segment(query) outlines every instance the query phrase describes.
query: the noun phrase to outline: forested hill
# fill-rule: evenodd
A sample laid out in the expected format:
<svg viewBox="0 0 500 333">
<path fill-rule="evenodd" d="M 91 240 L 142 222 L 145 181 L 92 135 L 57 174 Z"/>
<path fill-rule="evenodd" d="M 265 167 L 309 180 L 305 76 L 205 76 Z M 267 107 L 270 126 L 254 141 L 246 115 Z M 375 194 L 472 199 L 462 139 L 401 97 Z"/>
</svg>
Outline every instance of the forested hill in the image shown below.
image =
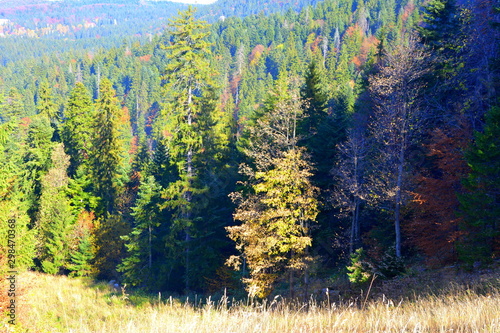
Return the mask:
<svg viewBox="0 0 500 333">
<path fill-rule="evenodd" d="M 498 14 L 488 1 L 460 6 L 451 1 L 433 0 L 424 6 L 416 0 L 389 1 L 327 0 L 300 9 L 240 17 L 218 14 L 212 25 L 197 19 L 206 15 L 190 8 L 177 14 L 162 33 L 152 34 L 149 41 L 128 40 L 109 50 L 85 48 L 10 63 L 0 68 L 0 235 L 5 243 L 11 226 L 16 229 L 16 268 L 33 269 L 49 273 L 114 279 L 149 290 L 218 292 L 225 289 L 238 296 L 245 290 L 258 297 L 288 291 L 291 296 L 305 295 L 321 285 L 339 282 L 347 271 L 353 284 L 361 284 L 375 275 L 388 279 L 423 265 L 434 267 L 455 264 L 471 269 L 489 263 L 500 255 L 499 152 L 498 63 Z M 1 259 L 8 258 L 8 244 L 0 242 Z"/>
<path fill-rule="evenodd" d="M 25 0 L 21 1 L 8 1 L 0 2 L 0 47 L 2 51 L 0 58 L 0 64 L 49 54 L 74 49 L 93 49 L 117 47 L 127 40 L 144 42 L 163 32 L 168 23 L 168 19 L 177 14 L 179 10 L 188 8 L 186 4 L 164 1 L 109 0 L 105 1 L 84 0 L 80 1 L 69 1 Z M 289 10 L 298 10 L 317 1 L 285 1 L 237 0 L 225 1 L 221 0 L 210 5 L 200 5 L 197 15 L 210 23 L 231 16 L 243 17 L 258 13 L 267 14 Z"/>
</svg>

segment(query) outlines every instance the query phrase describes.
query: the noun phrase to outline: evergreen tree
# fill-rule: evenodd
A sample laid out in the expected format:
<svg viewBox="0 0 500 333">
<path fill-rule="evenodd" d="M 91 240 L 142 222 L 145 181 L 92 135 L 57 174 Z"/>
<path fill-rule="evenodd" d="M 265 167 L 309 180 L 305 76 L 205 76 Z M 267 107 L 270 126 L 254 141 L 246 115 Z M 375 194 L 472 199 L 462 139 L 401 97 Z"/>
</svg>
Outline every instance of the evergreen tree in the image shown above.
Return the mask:
<svg viewBox="0 0 500 333">
<path fill-rule="evenodd" d="M 116 210 L 115 201 L 120 188 L 120 177 L 123 177 L 122 169 L 124 164 L 123 155 L 123 144 L 120 140 L 120 125 L 121 111 L 111 83 L 107 78 L 102 78 L 99 90 L 100 97 L 97 101 L 95 106 L 97 114 L 94 124 L 94 136 L 92 141 L 91 166 L 90 172 L 93 180 L 95 194 L 101 199 L 100 209 L 102 213 L 112 213 Z"/>
<path fill-rule="evenodd" d="M 22 95 L 20 94 L 16 88 L 11 88 L 5 100 L 4 108 L 3 106 L 2 111 L 2 118 L 3 122 L 12 120 L 16 121 L 20 119 L 21 117 L 25 115 L 24 104 L 22 99 Z"/>
<path fill-rule="evenodd" d="M 207 116 L 212 110 L 206 107 L 210 105 L 206 100 L 212 98 L 211 91 L 214 85 L 209 63 L 207 58 L 210 54 L 209 44 L 206 39 L 210 34 L 205 23 L 194 18 L 194 9 L 190 6 L 187 11 L 180 12 L 178 17 L 170 22 L 170 31 L 172 38 L 172 44 L 165 47 L 170 61 L 165 70 L 167 102 L 164 108 L 164 120 L 165 126 L 163 131 L 171 162 L 177 168 L 178 180 L 170 184 L 164 191 L 163 196 L 166 200 L 165 206 L 175 214 L 171 227 L 173 234 L 183 234 L 183 255 L 185 289 L 190 290 L 191 263 L 190 244 L 192 236 L 196 228 L 196 211 L 202 210 L 206 202 L 196 200 L 208 189 L 199 180 L 199 163 L 200 155 L 204 148 L 204 138 L 212 136 L 203 130 L 199 119 Z"/>
<path fill-rule="evenodd" d="M 92 236 L 88 230 L 84 230 L 83 234 L 78 240 L 78 248 L 70 254 L 70 263 L 68 264 L 68 268 L 71 272 L 70 276 L 90 276 L 93 271 L 93 267 L 91 262 L 94 257 L 94 248 L 92 240 Z"/>
<path fill-rule="evenodd" d="M 71 163 L 68 172 L 70 176 L 74 176 L 81 165 L 86 164 L 89 166 L 89 156 L 91 155 L 92 133 L 93 135 L 92 126 L 96 115 L 94 107 L 88 91 L 82 82 L 77 82 L 74 89 L 71 92 L 64 114 L 64 120 L 61 132 L 62 140 L 65 145 L 66 151 L 71 158 Z"/>
<path fill-rule="evenodd" d="M 39 200 L 42 190 L 42 177 L 49 169 L 51 162 L 51 152 L 54 144 L 51 140 L 53 136 L 54 130 L 50 125 L 49 119 L 45 116 L 41 115 L 36 115 L 30 119 L 27 132 L 26 143 L 23 147 L 23 185 L 25 192 L 26 198 L 29 202 L 30 207 L 29 212 L 30 218 L 36 220 L 36 214 L 39 208 Z"/>
<path fill-rule="evenodd" d="M 456 39 L 456 35 L 460 32 L 460 28 L 455 0 L 432 0 L 425 5 L 423 14 L 422 25 L 417 28 L 424 44 L 441 53 L 454 48 L 454 44 L 450 43 Z"/>
<path fill-rule="evenodd" d="M 317 170 L 314 177 L 314 181 L 324 187 L 330 182 L 330 171 L 335 152 L 335 146 L 344 139 L 347 126 L 347 115 L 344 109 L 338 107 L 332 108 L 327 92 L 326 75 L 326 69 L 318 62 L 313 60 L 309 67 L 309 71 L 306 77 L 305 84 L 301 92 L 302 98 L 304 101 L 304 115 L 302 119 L 299 123 L 299 133 L 301 136 L 301 144 L 307 148 L 311 155 L 312 160 Z"/>
<path fill-rule="evenodd" d="M 500 254 L 500 194 L 498 190 L 500 186 L 500 178 L 498 177 L 500 170 L 500 107 L 494 107 L 487 113 L 485 128 L 483 133 L 475 133 L 475 143 L 466 154 L 466 159 L 471 170 L 470 174 L 464 181 L 464 185 L 468 193 L 459 196 L 460 204 L 460 209 L 463 219 L 462 227 L 465 234 L 460 242 L 459 251 L 460 258 L 467 263 L 471 264 L 477 261 L 487 262 Z"/>
<path fill-rule="evenodd" d="M 52 90 L 49 85 L 48 81 L 43 81 L 40 85 L 38 95 L 37 103 L 37 107 L 38 113 L 48 118 L 53 126 L 55 126 L 56 121 L 58 117 L 58 112 L 57 107 L 53 100 Z"/>
<path fill-rule="evenodd" d="M 157 272 L 162 263 L 158 261 L 159 257 L 153 253 L 158 251 L 158 246 L 162 239 L 158 233 L 158 228 L 161 222 L 159 205 L 161 202 L 161 188 L 156 182 L 153 176 L 148 176 L 141 184 L 139 190 L 138 199 L 133 209 L 134 225 L 130 234 L 121 238 L 126 241 L 127 255 L 120 265 L 118 270 L 123 273 L 125 280 L 133 286 L 142 285 L 146 285 L 151 287 L 154 283 L 153 278 L 153 272 Z"/>
<path fill-rule="evenodd" d="M 66 171 L 69 164 L 69 157 L 64 152 L 64 148 L 62 144 L 58 144 L 53 149 L 51 158 L 53 166 L 42 179 L 42 193 L 40 199 L 40 208 L 38 214 L 37 224 L 40 235 L 40 242 L 42 266 L 44 272 L 51 274 L 57 274 L 63 269 L 67 268 L 69 257 L 69 236 L 74 220 L 67 196 L 65 192 L 68 182 L 68 178 Z"/>
<path fill-rule="evenodd" d="M 447 118 L 451 113 L 445 111 L 457 111 L 461 104 L 470 103 L 464 100 L 466 87 L 465 81 L 469 73 L 464 72 L 464 52 L 468 43 L 464 30 L 463 25 L 467 24 L 467 16 L 465 10 L 461 15 L 458 11 L 455 0 L 432 0 L 424 8 L 423 23 L 417 30 L 420 35 L 421 41 L 431 52 L 427 60 L 427 66 L 431 69 L 425 78 L 427 82 L 427 96 L 426 101 L 439 118 Z"/>
<path fill-rule="evenodd" d="M 0 125 L 0 162 L 2 166 L 0 170 L 0 256 L 3 260 L 0 264 L 0 271 L 3 272 L 28 268 L 33 266 L 33 260 L 36 255 L 36 244 L 35 229 L 32 227 L 28 212 L 30 201 L 26 200 L 26 193 L 28 189 L 32 184 L 23 182 L 22 176 L 23 156 L 21 152 L 21 146 L 24 145 L 25 137 L 22 128 L 14 122 L 9 122 Z M 14 258 L 15 261 L 8 262 Z M 11 243 L 13 239 L 16 243 Z"/>
</svg>

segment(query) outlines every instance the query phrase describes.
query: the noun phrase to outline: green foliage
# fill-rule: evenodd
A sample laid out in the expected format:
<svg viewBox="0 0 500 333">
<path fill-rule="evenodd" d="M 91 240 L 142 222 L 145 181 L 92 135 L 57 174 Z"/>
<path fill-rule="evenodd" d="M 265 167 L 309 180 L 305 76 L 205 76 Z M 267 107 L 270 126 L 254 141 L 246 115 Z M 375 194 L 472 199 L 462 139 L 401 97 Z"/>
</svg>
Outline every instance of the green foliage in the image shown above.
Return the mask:
<svg viewBox="0 0 500 333">
<path fill-rule="evenodd" d="M 19 120 L 20 117 L 24 115 L 24 104 L 22 100 L 22 96 L 21 95 L 16 88 L 11 88 L 8 94 L 5 99 L 2 109 L 2 113 L 1 117 L 4 122 L 11 121 L 9 120 L 15 121 Z"/>
<path fill-rule="evenodd" d="M 157 255 L 159 242 L 161 243 L 161 238 L 159 234 L 159 227 L 162 222 L 159 205 L 161 201 L 160 193 L 162 188 L 155 181 L 153 176 L 148 176 L 141 184 L 139 188 L 138 199 L 131 215 L 135 218 L 134 226 L 130 234 L 122 237 L 125 242 L 127 250 L 127 257 L 122 262 L 118 268 L 118 272 L 123 272 L 125 282 L 133 286 L 142 285 L 152 286 L 154 284 L 153 277 L 154 267 L 156 268 L 161 264 Z"/>
<path fill-rule="evenodd" d="M 38 95 L 37 106 L 38 113 L 43 116 L 48 118 L 52 122 L 50 123 L 55 123 L 58 117 L 58 111 L 56 106 L 53 100 L 52 91 L 47 81 L 45 81 L 40 84 Z"/>
<path fill-rule="evenodd" d="M 62 141 L 64 142 L 66 151 L 71 158 L 71 164 L 68 171 L 69 175 L 74 176 L 81 165 L 86 165 L 87 169 L 89 166 L 89 159 L 92 149 L 92 133 L 93 135 L 92 125 L 96 116 L 95 109 L 86 87 L 81 82 L 77 82 L 69 97 L 64 114 L 64 121 L 62 125 L 61 134 Z"/>
<path fill-rule="evenodd" d="M 119 276 L 117 269 L 125 256 L 126 251 L 125 242 L 121 237 L 130 234 L 130 227 L 121 215 L 117 214 L 110 214 L 105 218 L 101 218 L 96 221 L 93 233 L 95 250 L 95 257 L 92 262 L 97 273 L 97 278 L 108 279 L 117 279 Z"/>
<path fill-rule="evenodd" d="M 399 256 L 397 256 L 395 247 L 393 246 L 387 249 L 384 253 L 381 259 L 376 264 L 378 274 L 387 279 L 390 279 L 397 276 L 402 274 L 406 270 L 403 258 Z"/>
<path fill-rule="evenodd" d="M 160 37 L 156 17 L 165 15 L 160 4 L 135 4 L 134 18 L 142 22 L 122 28 L 132 4 L 112 8 L 118 19 L 100 18 L 92 29 L 74 29 L 67 23 L 87 16 L 85 11 L 63 19 L 59 30 L 36 39 L 1 38 L 0 95 L 0 235 L 7 235 L 6 221 L 15 217 L 19 245 L 19 268 L 37 264 L 47 272 L 118 279 L 153 290 L 217 291 L 212 279 L 228 257 L 236 253 L 225 227 L 237 244 L 243 276 L 252 295 L 264 296 L 287 277 L 291 296 L 297 277 L 303 277 L 306 295 L 313 254 L 321 256 L 321 268 L 328 275 L 347 257 L 349 229 L 342 217 L 352 214 L 351 250 L 362 246 L 370 257 L 382 258 L 378 273 L 391 277 L 403 270 L 401 260 L 390 255 L 395 232 L 398 258 L 412 234 L 406 227 L 408 197 L 414 191 L 414 170 L 435 163 L 421 148 L 427 138 L 420 121 L 431 119 L 431 127 L 445 124 L 455 129 L 453 113 L 461 112 L 481 131 L 482 114 L 494 94 L 494 71 L 487 64 L 497 55 L 487 43 L 488 15 L 474 2 L 471 10 L 463 10 L 454 1 L 432 0 L 425 7 L 419 42 L 429 51 L 422 66 L 431 73 L 422 76 L 421 60 L 416 53 L 396 60 L 397 50 L 414 43 L 407 37 L 418 19 L 419 1 L 298 0 L 292 4 L 259 0 L 241 2 L 220 1 L 216 4 L 180 12 Z M 495 156 L 495 133 L 482 140 L 479 135 L 467 158 L 473 170 L 464 183 L 469 192 L 462 197 L 462 259 L 470 262 L 498 257 L 498 227 L 496 203 Z M 23 8 L 10 14 L 38 35 L 46 12 Z M 346 140 L 351 127 L 368 134 L 361 153 Z M 360 283 L 365 277 L 361 252 L 352 257 L 352 279 Z M 53 19 L 78 5 L 48 4 Z M 120 42 L 108 33 L 119 30 L 141 34 Z M 3 34 L 24 33 L 11 23 L 3 25 Z M 234 226 L 230 191 L 237 207 L 235 216 L 243 225 Z M 436 180 L 448 169 L 427 168 Z M 109 50 L 98 49 L 107 40 L 118 46 Z M 329 200 L 339 188 L 343 197 L 332 204 Z M 90 7 L 94 16 L 103 12 L 100 5 Z M 259 13 L 242 18 L 234 17 L 230 13 Z M 387 222 L 393 211 L 395 224 L 393 232 Z M 9 252 L 0 241 L 0 256 Z M 151 19 L 142 20 L 144 12 L 151 13 Z M 60 139 L 69 158 L 61 153 Z M 70 44 L 76 48 L 60 54 Z M 44 52 L 43 58 L 27 59 Z M 235 171 L 241 162 L 241 177 Z M 24 9 L 32 14 L 21 18 Z M 230 280 L 226 273 L 219 280 Z M 303 8 L 298 12 L 285 8 Z"/>
<path fill-rule="evenodd" d="M 418 30 L 424 43 L 441 52 L 450 47 L 450 41 L 455 39 L 460 30 L 459 24 L 456 11 L 456 5 L 454 0 L 432 0 L 425 5 L 423 16 L 423 24 Z"/>
<path fill-rule="evenodd" d="M 54 148 L 51 155 L 52 165 L 47 174 L 42 177 L 42 191 L 40 199 L 40 204 L 37 221 L 37 227 L 39 234 L 39 246 L 41 254 L 42 266 L 44 272 L 51 274 L 58 274 L 61 270 L 66 268 L 69 260 L 69 236 L 74 221 L 74 217 L 71 210 L 66 192 L 68 181 L 68 177 L 66 171 L 69 164 L 69 157 L 64 152 L 64 148 L 62 144 L 57 144 Z"/>
<path fill-rule="evenodd" d="M 94 270 L 92 264 L 92 260 L 94 259 L 95 253 L 92 236 L 88 230 L 84 230 L 83 234 L 81 236 L 78 240 L 78 248 L 70 254 L 71 259 L 68 268 L 71 272 L 70 275 L 79 277 L 86 276 L 91 276 Z"/>
<path fill-rule="evenodd" d="M 215 142 L 214 129 L 218 129 L 213 114 L 215 107 L 214 82 L 212 78 L 216 74 L 212 72 L 208 58 L 210 54 L 210 45 L 207 40 L 210 34 L 205 23 L 194 18 L 194 10 L 191 6 L 187 11 L 179 12 L 179 17 L 171 21 L 170 28 L 173 43 L 165 47 L 168 52 L 167 56 L 170 61 L 165 70 L 165 88 L 166 100 L 161 121 L 164 144 L 168 150 L 169 162 L 174 168 L 176 178 L 171 181 L 162 192 L 162 196 L 165 201 L 161 206 L 171 212 L 172 216 L 168 246 L 175 255 L 175 260 L 183 262 L 185 289 L 189 290 L 191 286 L 190 279 L 197 276 L 196 268 L 204 265 L 202 260 L 204 253 L 199 257 L 192 256 L 192 238 L 198 237 L 206 218 L 200 214 L 208 207 L 208 192 L 210 187 L 202 177 L 209 174 L 217 155 L 213 145 Z M 204 231 L 210 234 L 213 230 L 214 226 Z M 193 264 L 199 260 L 199 265 Z"/>
<path fill-rule="evenodd" d="M 370 264 L 366 260 L 366 256 L 363 248 L 359 248 L 352 253 L 351 252 L 350 259 L 350 266 L 347 266 L 349 281 L 354 284 L 364 284 L 369 280 L 373 273 L 373 269 Z"/>
<path fill-rule="evenodd" d="M 461 227 L 465 234 L 460 242 L 459 251 L 460 258 L 469 265 L 477 261 L 488 262 L 499 254 L 500 220 L 500 195 L 498 191 L 500 184 L 499 174 L 500 170 L 500 107 L 493 107 L 487 114 L 484 132 L 475 134 L 475 143 L 466 154 L 466 159 L 471 171 L 467 178 L 462 181 L 468 193 L 459 196 L 460 204 L 460 213 L 463 219 Z"/>
<path fill-rule="evenodd" d="M 108 79 L 102 78 L 99 90 L 99 97 L 95 106 L 97 115 L 94 125 L 94 135 L 92 139 L 91 166 L 90 173 L 92 176 L 94 187 L 94 192 L 96 196 L 100 197 L 101 201 L 99 209 L 101 213 L 111 213 L 115 211 L 115 200 L 120 190 L 120 186 L 123 182 L 120 178 L 124 177 L 123 171 L 124 157 L 124 147 L 123 143 L 120 139 L 121 120 L 121 111 L 111 83 Z"/>
</svg>

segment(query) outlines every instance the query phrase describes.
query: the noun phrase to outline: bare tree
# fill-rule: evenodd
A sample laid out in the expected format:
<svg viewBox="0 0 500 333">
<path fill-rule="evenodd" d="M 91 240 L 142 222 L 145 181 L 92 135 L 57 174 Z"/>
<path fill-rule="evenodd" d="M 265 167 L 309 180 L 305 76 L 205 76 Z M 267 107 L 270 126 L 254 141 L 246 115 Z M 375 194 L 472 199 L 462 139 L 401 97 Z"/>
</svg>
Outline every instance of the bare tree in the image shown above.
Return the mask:
<svg viewBox="0 0 500 333">
<path fill-rule="evenodd" d="M 407 167 L 406 162 L 409 149 L 414 146 L 416 138 L 426 114 L 421 106 L 423 83 L 422 77 L 426 72 L 426 59 L 428 55 L 418 44 L 415 37 L 410 36 L 408 42 L 397 46 L 383 58 L 382 64 L 378 73 L 370 78 L 369 90 L 375 105 L 374 112 L 370 126 L 371 132 L 378 150 L 376 156 L 376 170 L 372 178 L 372 185 L 380 199 L 388 201 L 391 205 L 394 212 L 395 238 L 396 257 L 401 257 L 401 208 L 405 200 Z"/>
<path fill-rule="evenodd" d="M 333 196 L 333 200 L 340 210 L 341 215 L 345 217 L 350 215 L 351 221 L 351 225 L 349 249 L 350 253 L 354 252 L 359 244 L 360 240 L 360 205 L 368 198 L 368 191 L 366 179 L 366 161 L 368 154 L 368 147 L 367 140 L 359 127 L 350 131 L 347 136 L 347 140 L 337 146 L 339 157 L 338 161 L 332 172 L 336 181 L 337 186 Z"/>
</svg>

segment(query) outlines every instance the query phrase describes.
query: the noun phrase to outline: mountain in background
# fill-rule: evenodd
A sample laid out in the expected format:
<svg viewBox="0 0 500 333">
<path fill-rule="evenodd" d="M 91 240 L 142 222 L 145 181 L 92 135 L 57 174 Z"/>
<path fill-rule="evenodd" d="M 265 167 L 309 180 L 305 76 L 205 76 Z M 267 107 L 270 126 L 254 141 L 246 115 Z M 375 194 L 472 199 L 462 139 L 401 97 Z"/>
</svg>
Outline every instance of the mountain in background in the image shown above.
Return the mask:
<svg viewBox="0 0 500 333">
<path fill-rule="evenodd" d="M 22 59 L 38 57 L 56 52 L 62 52 L 74 49 L 87 49 L 94 50 L 119 46 L 126 40 L 139 41 L 150 41 L 154 35 L 161 35 L 168 23 L 168 19 L 187 7 L 188 4 L 166 1 L 124 0 L 51 0 L 53 1 L 25 0 L 17 1 L 9 0 L 0 3 L 0 64 L 4 65 L 10 62 Z M 273 1 L 257 0 L 220 0 L 212 4 L 199 6 L 197 15 L 210 23 L 232 16 L 244 17 L 255 14 L 267 14 L 292 10 L 297 11 L 307 5 L 313 5 L 319 1 L 293 0 Z"/>
</svg>

